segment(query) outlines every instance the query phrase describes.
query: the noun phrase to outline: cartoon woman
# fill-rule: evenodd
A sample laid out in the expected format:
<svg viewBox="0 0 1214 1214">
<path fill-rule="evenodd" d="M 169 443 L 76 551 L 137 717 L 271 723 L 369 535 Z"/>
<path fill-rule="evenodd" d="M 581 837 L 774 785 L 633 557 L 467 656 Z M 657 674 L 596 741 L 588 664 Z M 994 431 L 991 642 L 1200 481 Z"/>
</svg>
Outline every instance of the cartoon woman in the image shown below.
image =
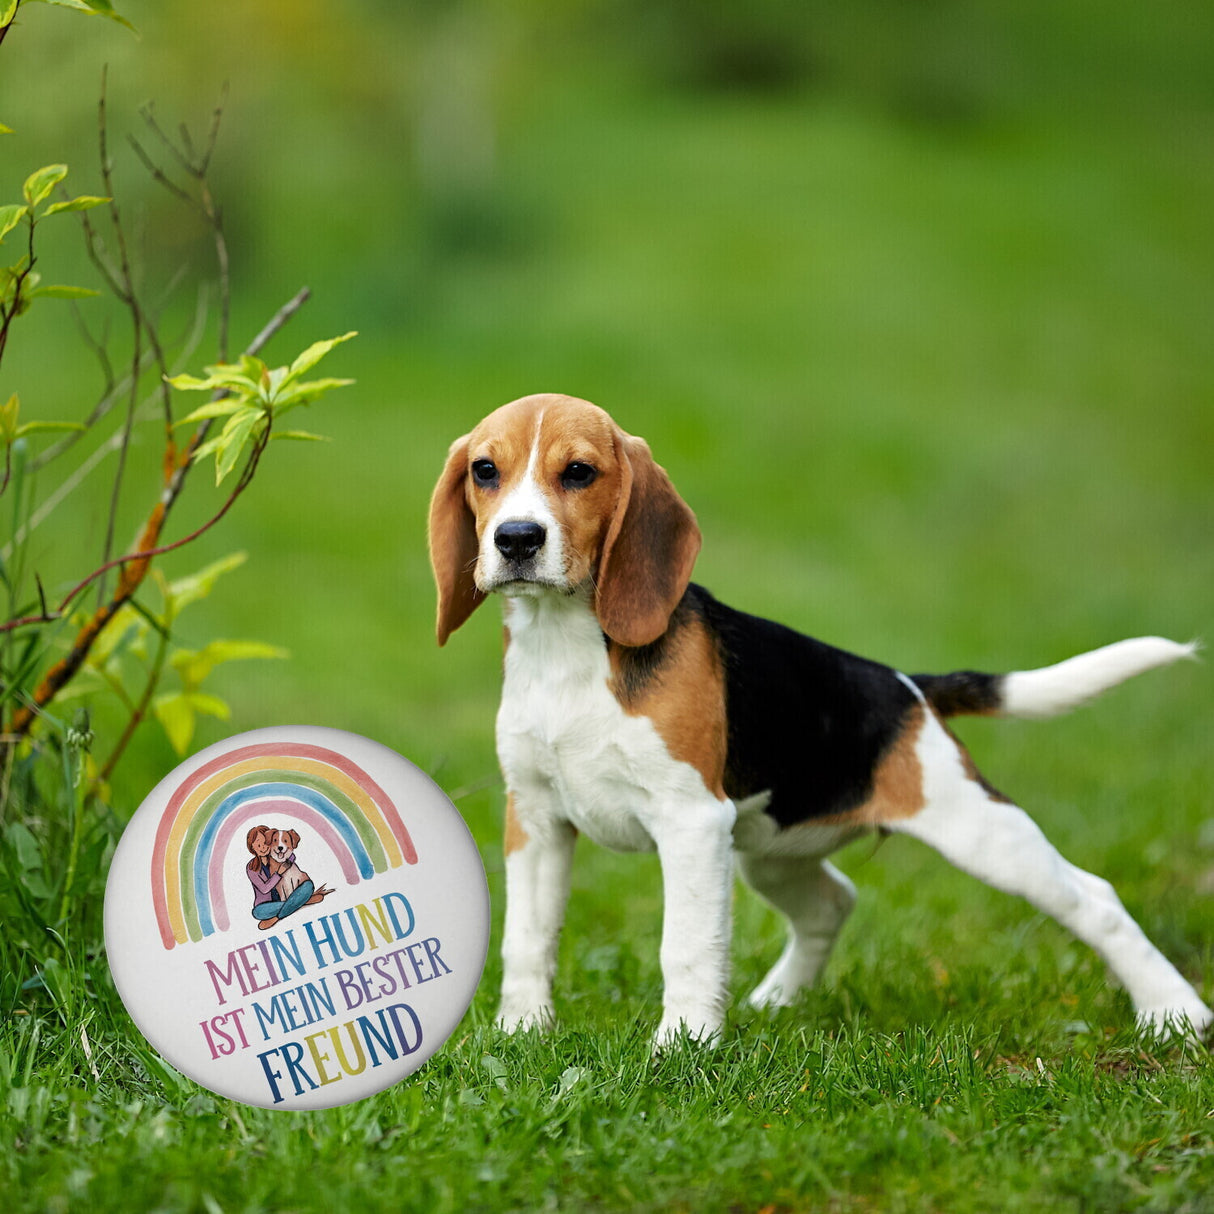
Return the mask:
<svg viewBox="0 0 1214 1214">
<path fill-rule="evenodd" d="M 246 867 L 246 873 L 254 889 L 253 915 L 257 918 L 261 929 L 269 929 L 279 920 L 287 917 L 308 904 L 322 901 L 332 890 L 325 888 L 317 892 L 311 879 L 304 879 L 282 900 L 277 895 L 277 889 L 289 867 L 294 866 L 294 854 L 287 857 L 285 861 L 277 861 L 271 856 L 272 842 L 272 829 L 260 824 L 249 830 L 246 839 L 247 848 L 252 856 Z"/>
</svg>

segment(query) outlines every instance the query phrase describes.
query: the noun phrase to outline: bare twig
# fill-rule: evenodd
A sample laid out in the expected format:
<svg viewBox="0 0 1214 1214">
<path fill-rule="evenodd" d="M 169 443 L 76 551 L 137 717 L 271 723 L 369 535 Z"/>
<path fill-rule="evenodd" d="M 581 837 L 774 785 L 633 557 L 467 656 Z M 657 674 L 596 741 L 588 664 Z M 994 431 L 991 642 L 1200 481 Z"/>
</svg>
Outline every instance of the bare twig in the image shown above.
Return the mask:
<svg viewBox="0 0 1214 1214">
<path fill-rule="evenodd" d="M 115 294 L 127 308 L 132 326 L 132 345 L 130 383 L 126 411 L 121 430 L 121 440 L 107 515 L 102 554 L 102 569 L 106 567 L 112 555 L 119 503 L 138 401 L 138 385 L 143 356 L 143 340 L 147 327 L 134 282 L 123 223 L 113 187 L 112 162 L 109 155 L 106 105 L 107 99 L 108 68 L 103 67 L 100 99 L 98 105 L 98 133 L 101 171 L 105 192 L 111 199 L 109 212 L 118 254 L 118 271 Z M 103 581 L 98 587 L 98 606 L 105 601 L 105 586 Z"/>
<path fill-rule="evenodd" d="M 45 708 L 80 668 L 104 627 L 124 604 L 129 601 L 142 582 L 153 558 L 190 543 L 222 519 L 251 481 L 272 433 L 268 415 L 266 424 L 244 466 L 236 485 L 219 510 L 202 526 L 174 543 L 157 545 L 168 514 L 184 486 L 193 455 L 209 430 L 209 418 L 198 427 L 186 451 L 179 457 L 176 466 L 169 470 L 165 489 L 147 519 L 133 551 L 97 569 L 68 593 L 54 612 L 12 621 L 0 626 L 0 634 L 25 625 L 50 622 L 61 617 L 76 595 L 111 568 L 121 567 L 122 571 L 114 592 L 81 627 L 68 654 L 48 672 L 28 703 L 21 706 L 13 715 L 8 733 L 23 738 L 39 712 Z M 306 287 L 278 311 L 247 347 L 245 354 L 254 355 L 295 315 L 311 295 Z"/>
<path fill-rule="evenodd" d="M 134 552 L 115 558 L 96 569 L 67 593 L 62 599 L 56 615 L 61 616 L 76 596 L 95 580 L 111 570 L 135 562 L 149 562 L 152 558 L 175 550 L 197 539 L 223 518 L 250 482 L 270 437 L 269 413 L 266 413 L 266 426 L 253 448 L 238 480 L 219 510 L 197 529 L 179 540 L 159 547 L 139 548 Z M 188 463 L 182 463 L 157 507 L 164 513 L 180 493 Z M 198 444 L 192 441 L 190 451 L 194 450 Z"/>
<path fill-rule="evenodd" d="M 25 624 L 46 623 L 62 617 L 71 601 L 93 581 L 111 569 L 121 566 L 122 572 L 113 595 L 97 609 L 79 631 L 68 655 L 50 669 L 32 697 L 32 706 L 23 706 L 14 713 L 8 732 L 23 737 L 39 712 L 46 707 L 79 670 L 104 627 L 131 598 L 143 580 L 153 558 L 193 542 L 222 519 L 251 482 L 270 437 L 271 427 L 267 416 L 267 424 L 248 458 L 237 483 L 219 510 L 203 525 L 174 543 L 156 547 L 155 541 L 162 529 L 167 512 L 167 500 L 162 497 L 147 521 L 135 551 L 112 561 L 101 567 L 68 593 L 53 614 L 14 621 L 0 627 L 0 633 Z"/>
<path fill-rule="evenodd" d="M 243 353 L 248 356 L 256 356 L 264 347 L 293 317 L 308 301 L 311 296 L 310 288 L 304 287 L 275 313 L 263 328 L 252 340 Z"/>
<path fill-rule="evenodd" d="M 230 318 L 230 261 L 223 224 L 222 211 L 212 195 L 208 179 L 209 166 L 216 146 L 227 99 L 226 82 L 213 115 L 205 150 L 199 157 L 185 123 L 180 126 L 180 142 L 174 141 L 161 127 L 150 104 L 143 107 L 140 112 L 148 128 L 185 174 L 197 184 L 197 195 L 171 179 L 135 137 L 129 137 L 130 144 L 152 178 L 175 197 L 200 213 L 212 232 L 219 275 L 218 361 L 227 362 Z"/>
<path fill-rule="evenodd" d="M 65 452 L 107 414 L 129 389 L 129 379 L 125 376 L 110 385 L 83 423 L 85 429 L 71 432 L 29 462 L 30 472 L 36 472 Z M 116 449 L 119 435 L 113 435 L 44 503 L 17 535 L 18 542 L 37 527 L 51 511 L 83 478 L 96 465 L 98 458 Z M 172 343 L 178 351 L 175 360 L 188 362 L 201 344 L 207 318 L 205 290 L 200 290 L 194 313 L 187 330 Z M 144 419 L 150 402 L 161 399 L 164 384 L 158 384 L 152 395 L 141 402 L 136 420 Z M 146 352 L 143 370 L 150 365 L 151 354 Z M 8 552 L 7 548 L 0 552 L 0 557 Z"/>
<path fill-rule="evenodd" d="M 148 153 L 133 135 L 128 135 L 128 143 L 150 176 L 165 189 L 193 209 L 198 209 L 197 200 L 186 190 L 171 180 L 157 164 L 153 161 Z M 146 119 L 146 109 L 144 113 Z"/>
<path fill-rule="evenodd" d="M 26 264 L 13 278 L 11 305 L 6 308 L 0 305 L 0 360 L 2 360 L 7 344 L 9 331 L 12 323 L 20 311 L 22 292 L 25 284 L 37 261 L 34 251 L 34 236 L 35 222 L 32 213 L 27 218 L 28 231 Z"/>
<path fill-rule="evenodd" d="M 137 703 L 128 706 L 129 716 L 121 736 L 95 778 L 94 784 L 100 784 L 109 780 L 115 768 L 147 714 L 163 673 L 168 650 L 168 634 L 162 631 L 159 636 L 157 650 L 142 693 Z"/>
</svg>

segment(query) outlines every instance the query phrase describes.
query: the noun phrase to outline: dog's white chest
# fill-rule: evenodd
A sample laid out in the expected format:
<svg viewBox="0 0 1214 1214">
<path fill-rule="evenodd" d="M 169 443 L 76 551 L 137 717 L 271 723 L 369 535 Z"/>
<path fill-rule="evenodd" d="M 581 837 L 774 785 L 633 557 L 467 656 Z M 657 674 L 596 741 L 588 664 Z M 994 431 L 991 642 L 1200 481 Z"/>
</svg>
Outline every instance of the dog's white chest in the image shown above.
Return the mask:
<svg viewBox="0 0 1214 1214">
<path fill-rule="evenodd" d="M 680 802 L 703 798 L 706 793 L 695 769 L 673 758 L 648 717 L 627 715 L 609 689 L 610 668 L 605 643 L 593 615 L 578 603 L 540 603 L 527 598 L 512 604 L 502 701 L 497 720 L 497 750 L 509 786 L 518 793 L 524 827 L 543 828 L 545 819 L 565 819 L 601 845 L 622 851 L 652 850 L 656 817 Z"/>
<path fill-rule="evenodd" d="M 292 864 L 282 873 L 278 887 L 278 896 L 283 899 L 287 898 L 305 879 L 297 864 Z"/>
</svg>

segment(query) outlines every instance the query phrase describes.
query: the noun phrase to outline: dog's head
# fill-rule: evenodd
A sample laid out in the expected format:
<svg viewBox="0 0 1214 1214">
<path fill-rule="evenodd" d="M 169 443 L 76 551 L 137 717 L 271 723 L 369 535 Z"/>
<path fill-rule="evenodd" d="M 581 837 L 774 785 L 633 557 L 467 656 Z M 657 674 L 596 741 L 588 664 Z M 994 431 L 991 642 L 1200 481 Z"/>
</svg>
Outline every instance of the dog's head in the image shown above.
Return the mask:
<svg viewBox="0 0 1214 1214">
<path fill-rule="evenodd" d="M 286 860 L 298 847 L 300 835 L 295 831 L 291 830 L 274 829 L 270 831 L 270 858 L 280 863 Z"/>
<path fill-rule="evenodd" d="M 689 581 L 701 538 L 695 518 L 643 441 L 622 431 L 602 409 L 585 401 L 561 395 L 538 395 L 519 399 L 492 412 L 472 432 L 453 443 L 431 502 L 429 526 L 431 559 L 438 588 L 437 636 L 440 646 L 491 592 L 520 595 L 590 589 L 601 629 L 614 640 L 629 647 L 648 644 L 662 634 Z"/>
</svg>

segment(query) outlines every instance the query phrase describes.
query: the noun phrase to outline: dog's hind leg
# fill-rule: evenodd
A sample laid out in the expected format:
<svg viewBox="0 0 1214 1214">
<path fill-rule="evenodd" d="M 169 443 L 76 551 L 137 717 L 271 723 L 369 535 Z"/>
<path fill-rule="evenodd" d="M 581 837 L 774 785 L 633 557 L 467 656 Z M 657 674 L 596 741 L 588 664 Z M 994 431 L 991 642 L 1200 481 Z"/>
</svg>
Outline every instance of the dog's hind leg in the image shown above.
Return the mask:
<svg viewBox="0 0 1214 1214">
<path fill-rule="evenodd" d="M 1110 883 L 1069 863 L 1056 850 L 1024 810 L 1002 798 L 978 778 L 959 745 L 933 717 L 921 734 L 917 747 L 923 773 L 924 807 L 910 817 L 885 822 L 887 828 L 925 841 L 959 867 L 1000 890 L 1022 896 L 1097 951 L 1129 993 L 1141 1025 L 1161 1030 L 1169 1026 L 1202 1032 L 1214 1021 L 1214 1015 L 1191 986 L 1149 940 L 1124 908 Z"/>
<path fill-rule="evenodd" d="M 855 901 L 855 888 L 848 878 L 827 862 L 813 857 L 738 855 L 740 874 L 754 890 L 788 919 L 788 940 L 780 958 L 748 998 L 754 1007 L 782 1007 L 794 1002 L 799 992 L 816 981 L 831 951 L 833 944 Z"/>
</svg>

